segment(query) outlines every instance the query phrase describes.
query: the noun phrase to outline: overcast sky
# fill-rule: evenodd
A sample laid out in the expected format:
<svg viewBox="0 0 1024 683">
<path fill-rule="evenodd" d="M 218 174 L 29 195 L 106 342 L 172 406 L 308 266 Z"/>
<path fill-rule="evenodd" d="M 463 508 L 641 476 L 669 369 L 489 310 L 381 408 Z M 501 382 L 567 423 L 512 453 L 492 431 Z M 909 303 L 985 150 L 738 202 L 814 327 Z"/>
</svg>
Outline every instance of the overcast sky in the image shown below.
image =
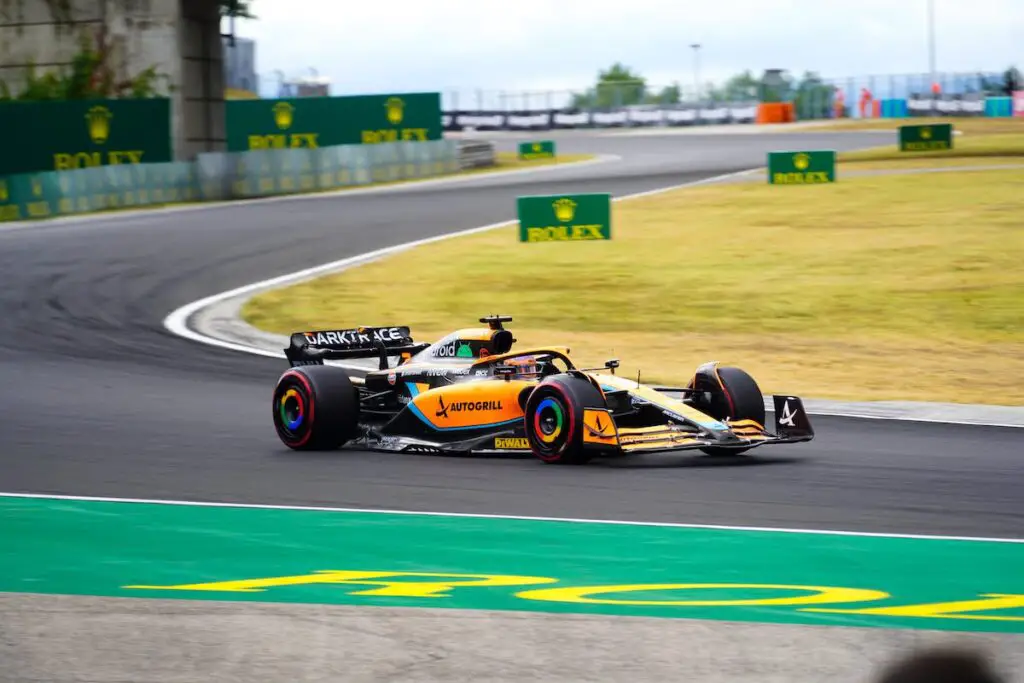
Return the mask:
<svg viewBox="0 0 1024 683">
<path fill-rule="evenodd" d="M 745 69 L 785 68 L 796 74 L 815 69 L 825 77 L 928 72 L 928 0 L 504 0 L 387 0 L 378 3 L 361 0 L 252 0 L 257 19 L 237 23 L 237 34 L 257 40 L 257 70 L 264 94 L 276 95 L 276 70 L 290 77 L 309 75 L 311 68 L 330 79 L 332 94 L 432 90 L 562 90 L 584 88 L 594 83 L 597 71 L 619 61 L 639 71 L 652 85 L 693 84 L 695 59 L 689 44 L 700 43 L 700 80 L 718 81 Z M 1024 0 L 934 0 L 938 71 L 1001 70 L 1014 63 L 1024 71 Z"/>
</svg>

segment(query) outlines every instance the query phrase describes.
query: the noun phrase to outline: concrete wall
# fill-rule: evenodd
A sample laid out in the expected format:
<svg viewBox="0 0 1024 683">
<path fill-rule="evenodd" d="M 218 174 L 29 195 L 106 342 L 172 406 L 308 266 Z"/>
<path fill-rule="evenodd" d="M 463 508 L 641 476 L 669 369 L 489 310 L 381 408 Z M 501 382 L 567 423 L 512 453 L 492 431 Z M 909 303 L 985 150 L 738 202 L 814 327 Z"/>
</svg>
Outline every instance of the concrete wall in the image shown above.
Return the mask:
<svg viewBox="0 0 1024 683">
<path fill-rule="evenodd" d="M 79 52 L 81 36 L 87 36 L 96 43 L 102 37 L 110 49 L 110 63 L 117 79 L 129 79 L 151 66 L 167 78 L 158 84 L 161 92 L 172 96 L 172 131 L 175 157 L 189 160 L 196 152 L 224 150 L 226 143 L 223 120 L 223 62 L 218 9 L 215 0 L 60 0 L 48 3 L 44 0 L 0 0 L 0 78 L 14 95 L 20 94 L 25 84 L 25 67 L 34 62 L 37 74 L 70 68 L 73 58 Z M 69 8 L 67 12 L 59 9 L 63 4 Z"/>
<path fill-rule="evenodd" d="M 183 113 L 176 139 L 180 141 L 181 158 L 191 159 L 196 153 L 208 151 L 225 151 L 226 138 L 224 102 L 225 80 L 224 76 L 223 47 L 221 40 L 219 10 L 217 4 L 211 0 L 179 0 L 178 42 L 182 75 L 178 101 L 174 103 Z"/>
</svg>

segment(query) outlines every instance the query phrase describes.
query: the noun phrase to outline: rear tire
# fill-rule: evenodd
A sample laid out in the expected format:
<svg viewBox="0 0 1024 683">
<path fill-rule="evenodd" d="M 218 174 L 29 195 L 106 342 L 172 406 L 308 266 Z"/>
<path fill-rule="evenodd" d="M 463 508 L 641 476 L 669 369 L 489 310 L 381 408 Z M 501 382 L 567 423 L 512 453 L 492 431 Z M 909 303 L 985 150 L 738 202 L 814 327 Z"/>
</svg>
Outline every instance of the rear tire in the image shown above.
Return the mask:
<svg viewBox="0 0 1024 683">
<path fill-rule="evenodd" d="M 289 448 L 302 451 L 335 450 L 359 434 L 359 404 L 357 392 L 344 369 L 331 366 L 314 365 L 291 368 L 280 377 L 273 393 L 273 421 L 278 437 Z"/>
<path fill-rule="evenodd" d="M 734 367 L 721 367 L 703 366 L 698 370 L 695 383 L 692 379 L 688 387 L 712 393 L 710 402 L 700 402 L 694 406 L 718 420 L 753 420 L 763 427 L 765 423 L 766 412 L 763 394 L 753 377 L 741 369 Z M 708 455 L 735 455 L 749 450 L 749 448 L 735 448 L 708 447 L 700 449 Z"/>
<path fill-rule="evenodd" d="M 589 380 L 570 375 L 561 374 L 546 378 L 531 392 L 524 409 L 525 433 L 533 455 L 543 462 L 549 464 L 578 465 L 586 464 L 594 456 L 585 450 L 583 439 L 584 424 L 583 417 L 584 408 L 605 407 L 604 396 Z"/>
</svg>

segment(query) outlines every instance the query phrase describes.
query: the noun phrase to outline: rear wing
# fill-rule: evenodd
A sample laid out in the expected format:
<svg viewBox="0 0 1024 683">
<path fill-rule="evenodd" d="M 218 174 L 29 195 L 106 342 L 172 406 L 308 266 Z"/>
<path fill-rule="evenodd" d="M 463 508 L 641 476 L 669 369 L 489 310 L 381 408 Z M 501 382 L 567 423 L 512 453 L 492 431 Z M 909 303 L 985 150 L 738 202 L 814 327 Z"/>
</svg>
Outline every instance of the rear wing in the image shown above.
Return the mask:
<svg viewBox="0 0 1024 683">
<path fill-rule="evenodd" d="M 415 354 L 431 345 L 425 342 L 418 343 L 414 341 L 408 327 L 397 327 L 361 327 L 349 329 L 296 332 L 291 335 L 289 346 L 283 350 L 292 367 L 303 365 L 322 365 L 325 360 L 334 360 L 378 357 L 380 361 L 380 369 L 388 369 L 388 357 L 392 355 Z"/>
</svg>

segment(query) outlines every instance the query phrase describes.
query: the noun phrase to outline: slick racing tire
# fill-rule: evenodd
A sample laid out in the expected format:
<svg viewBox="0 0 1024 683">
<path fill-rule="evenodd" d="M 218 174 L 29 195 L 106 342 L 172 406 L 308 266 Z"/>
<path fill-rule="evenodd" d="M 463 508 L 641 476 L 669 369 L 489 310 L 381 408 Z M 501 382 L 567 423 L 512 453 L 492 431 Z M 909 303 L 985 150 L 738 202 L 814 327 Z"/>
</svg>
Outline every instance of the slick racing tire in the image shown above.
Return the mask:
<svg viewBox="0 0 1024 683">
<path fill-rule="evenodd" d="M 358 434 L 359 404 L 357 392 L 344 370 L 333 366 L 314 365 L 291 368 L 280 377 L 273 393 L 273 421 L 278 436 L 285 445 L 294 450 L 335 450 Z"/>
<path fill-rule="evenodd" d="M 737 367 L 717 367 L 717 379 L 714 370 L 698 372 L 697 379 L 697 390 L 711 392 L 711 401 L 695 404 L 697 408 L 718 420 L 755 420 L 761 427 L 765 425 L 765 407 L 763 394 L 755 380 L 747 373 Z M 700 449 L 708 455 L 734 455 L 750 450 L 748 448 L 708 447 Z M 694 381 L 690 380 L 689 388 L 694 388 Z"/>
<path fill-rule="evenodd" d="M 584 422 L 583 417 L 584 408 L 605 407 L 604 395 L 589 380 L 571 375 L 560 374 L 546 378 L 530 394 L 524 407 L 525 433 L 533 455 L 543 462 L 549 464 L 583 465 L 594 456 L 586 451 L 583 441 Z"/>
</svg>

